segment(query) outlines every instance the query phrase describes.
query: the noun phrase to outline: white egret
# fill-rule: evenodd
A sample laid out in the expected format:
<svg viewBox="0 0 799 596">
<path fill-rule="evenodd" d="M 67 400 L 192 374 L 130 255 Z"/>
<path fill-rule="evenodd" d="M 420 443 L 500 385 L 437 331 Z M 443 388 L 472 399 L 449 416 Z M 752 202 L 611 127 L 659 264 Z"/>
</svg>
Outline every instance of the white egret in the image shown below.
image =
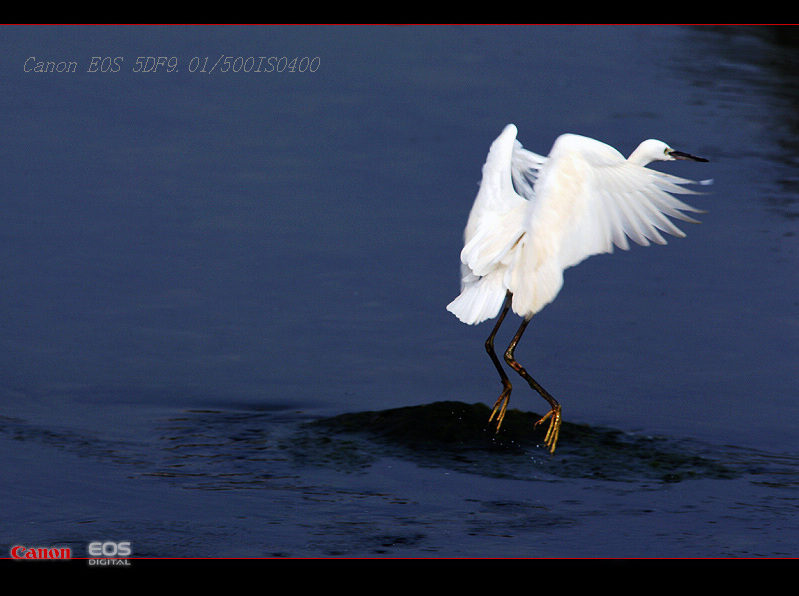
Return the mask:
<svg viewBox="0 0 799 596">
<path fill-rule="evenodd" d="M 682 211 L 699 212 L 672 194 L 699 194 L 682 185 L 699 183 L 645 168 L 650 162 L 680 159 L 708 161 L 670 148 L 666 143 L 652 139 L 642 142 L 626 160 L 616 149 L 599 141 L 574 134 L 559 135 L 547 158 L 524 149 L 516 139 L 518 129 L 510 123 L 492 144 L 482 171 L 482 180 L 465 229 L 461 261 L 461 294 L 446 307 L 464 323 L 475 324 L 500 315 L 484 346 L 500 376 L 503 388 L 488 420 L 496 419 L 497 432 L 505 416 L 512 386 L 494 350 L 494 338 L 509 309 L 524 319 L 504 354 L 504 361 L 549 403 L 551 409 L 535 425 L 551 420 L 543 442 L 554 453 L 561 423 L 561 405 L 514 359 L 514 350 L 532 317 L 555 298 L 563 284 L 563 271 L 594 254 L 613 252 L 613 246 L 629 249 L 627 237 L 642 245 L 667 243 L 659 231 L 681 237 L 685 235 L 668 217 L 698 223 Z"/>
</svg>

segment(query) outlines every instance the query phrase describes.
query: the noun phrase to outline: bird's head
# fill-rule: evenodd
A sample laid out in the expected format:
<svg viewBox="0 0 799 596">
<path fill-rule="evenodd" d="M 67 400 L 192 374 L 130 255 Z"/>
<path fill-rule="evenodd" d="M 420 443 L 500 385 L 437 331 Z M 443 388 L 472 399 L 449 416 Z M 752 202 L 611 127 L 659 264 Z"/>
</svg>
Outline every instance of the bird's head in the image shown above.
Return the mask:
<svg viewBox="0 0 799 596">
<path fill-rule="evenodd" d="M 665 143 L 654 139 L 650 139 L 642 142 L 630 156 L 628 162 L 643 166 L 654 161 L 688 160 L 702 162 L 706 162 L 709 160 L 679 151 L 674 150 Z"/>
</svg>

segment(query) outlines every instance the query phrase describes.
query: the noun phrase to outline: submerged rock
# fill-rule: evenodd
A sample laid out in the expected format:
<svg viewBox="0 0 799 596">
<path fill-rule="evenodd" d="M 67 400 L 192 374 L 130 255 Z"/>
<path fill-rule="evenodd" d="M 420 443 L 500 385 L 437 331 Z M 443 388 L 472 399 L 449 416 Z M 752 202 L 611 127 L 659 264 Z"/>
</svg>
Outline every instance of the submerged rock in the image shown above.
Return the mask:
<svg viewBox="0 0 799 596">
<path fill-rule="evenodd" d="M 695 453 L 689 446 L 670 439 L 626 434 L 618 430 L 564 422 L 557 451 L 550 455 L 542 445 L 544 429 L 533 427 L 541 415 L 509 409 L 499 433 L 488 421 L 490 410 L 484 403 L 470 404 L 452 401 L 442 402 L 384 410 L 348 413 L 309 422 L 301 428 L 302 437 L 294 443 L 294 453 L 307 462 L 356 469 L 370 465 L 380 457 L 387 456 L 411 459 L 420 465 L 441 467 L 489 476 L 520 478 L 573 477 L 626 481 L 650 479 L 665 482 L 676 482 L 691 478 L 732 478 L 736 473 L 713 460 Z"/>
</svg>

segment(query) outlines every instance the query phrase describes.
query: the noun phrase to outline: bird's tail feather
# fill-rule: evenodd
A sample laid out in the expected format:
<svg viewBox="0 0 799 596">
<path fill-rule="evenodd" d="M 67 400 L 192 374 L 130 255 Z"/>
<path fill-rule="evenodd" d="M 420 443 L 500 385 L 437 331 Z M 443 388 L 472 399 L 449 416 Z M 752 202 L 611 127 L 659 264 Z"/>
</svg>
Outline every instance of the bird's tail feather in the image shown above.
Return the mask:
<svg viewBox="0 0 799 596">
<path fill-rule="evenodd" d="M 464 282 L 460 295 L 447 306 L 447 310 L 454 314 L 462 322 L 468 324 L 476 324 L 496 316 L 502 306 L 506 293 L 502 283 L 502 274 L 497 271 L 481 278 L 475 278 Z"/>
</svg>

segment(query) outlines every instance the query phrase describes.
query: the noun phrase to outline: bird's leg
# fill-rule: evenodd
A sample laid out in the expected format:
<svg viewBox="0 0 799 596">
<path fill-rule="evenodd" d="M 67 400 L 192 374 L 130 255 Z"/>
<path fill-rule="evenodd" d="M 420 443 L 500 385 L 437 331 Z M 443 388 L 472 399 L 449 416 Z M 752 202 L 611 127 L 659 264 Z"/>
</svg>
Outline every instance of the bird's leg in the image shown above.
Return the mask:
<svg viewBox="0 0 799 596">
<path fill-rule="evenodd" d="M 511 305 L 512 297 L 511 293 L 507 291 L 505 302 L 499 317 L 491 333 L 485 343 L 485 348 L 500 376 L 503 387 L 503 391 L 495 403 L 491 414 L 489 418 L 490 423 L 497 415 L 497 432 L 504 418 L 512 389 L 512 386 L 494 350 L 494 339 Z"/>
<path fill-rule="evenodd" d="M 551 405 L 551 410 L 536 422 L 535 427 L 550 418 L 549 427 L 544 440 L 545 445 L 549 448 L 551 452 L 554 452 L 558 437 L 561 424 L 561 406 L 540 384 L 536 382 L 518 362 L 514 359 L 514 353 L 516 346 L 530 321 L 530 317 L 526 317 L 523 321 L 507 349 L 505 353 L 504 358 L 508 365 L 527 381 L 529 385 L 543 397 Z"/>
</svg>

